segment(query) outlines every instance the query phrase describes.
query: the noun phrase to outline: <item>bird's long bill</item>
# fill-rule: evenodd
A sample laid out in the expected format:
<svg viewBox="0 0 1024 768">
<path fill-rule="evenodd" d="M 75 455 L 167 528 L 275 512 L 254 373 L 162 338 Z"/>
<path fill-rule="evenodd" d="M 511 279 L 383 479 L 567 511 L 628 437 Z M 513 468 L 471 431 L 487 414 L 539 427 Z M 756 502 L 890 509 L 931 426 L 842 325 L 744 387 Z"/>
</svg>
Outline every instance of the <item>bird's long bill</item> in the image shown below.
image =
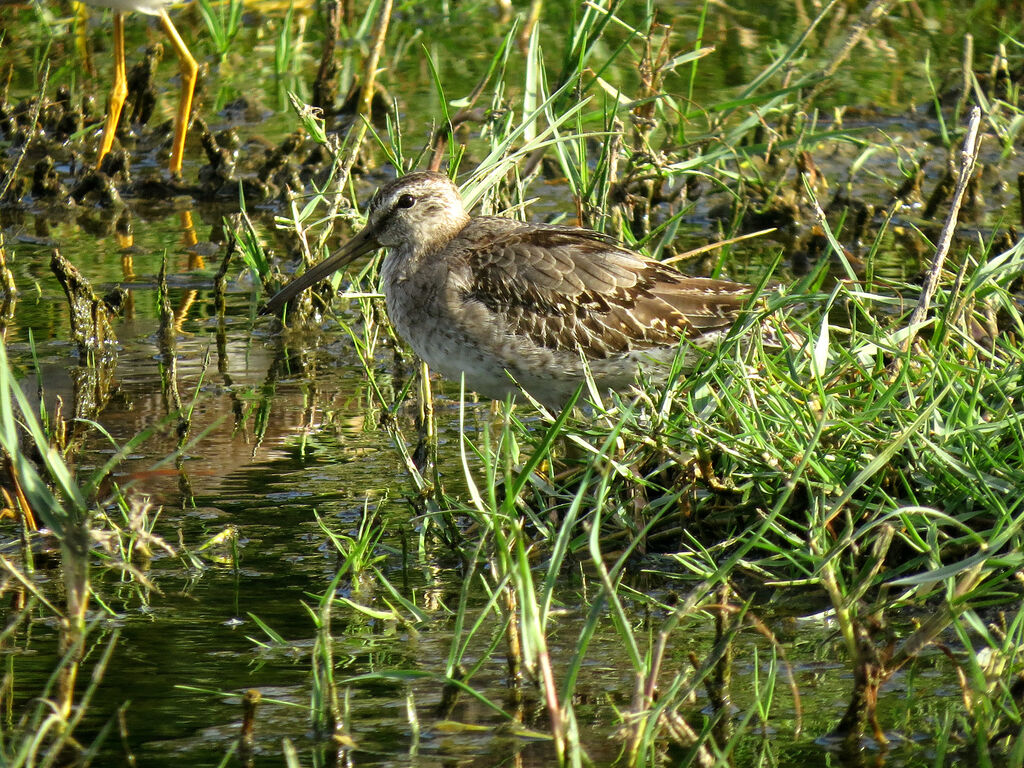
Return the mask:
<svg viewBox="0 0 1024 768">
<path fill-rule="evenodd" d="M 374 232 L 370 227 L 366 227 L 357 234 L 336 252 L 279 290 L 260 310 L 260 315 L 275 314 L 288 302 L 302 291 L 347 265 L 360 256 L 378 249 L 379 245 Z"/>
</svg>

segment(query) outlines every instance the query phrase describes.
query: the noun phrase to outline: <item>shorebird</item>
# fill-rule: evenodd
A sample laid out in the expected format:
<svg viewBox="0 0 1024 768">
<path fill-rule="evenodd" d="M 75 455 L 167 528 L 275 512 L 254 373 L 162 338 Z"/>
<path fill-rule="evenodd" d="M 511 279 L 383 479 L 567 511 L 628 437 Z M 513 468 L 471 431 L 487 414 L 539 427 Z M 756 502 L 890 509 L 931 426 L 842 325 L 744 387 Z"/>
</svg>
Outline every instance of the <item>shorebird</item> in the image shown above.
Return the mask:
<svg viewBox="0 0 1024 768">
<path fill-rule="evenodd" d="M 165 6 L 175 0 L 84 0 L 88 5 L 113 9 L 114 13 L 114 79 L 109 98 L 108 112 L 97 162 L 97 169 L 112 146 L 123 106 L 127 95 L 124 36 L 124 14 L 132 11 L 157 16 L 179 59 L 182 82 L 175 124 L 175 133 L 169 165 L 172 175 L 180 173 L 193 96 L 198 73 L 198 66 L 167 13 Z"/>
<path fill-rule="evenodd" d="M 623 390 L 634 382 L 639 367 L 671 363 L 683 338 L 706 347 L 722 338 L 752 293 L 748 286 L 721 280 L 688 276 L 626 248 L 608 236 L 586 229 L 527 223 L 500 217 L 469 217 L 456 186 L 445 174 L 415 171 L 382 187 L 368 205 L 366 226 L 335 253 L 284 287 L 260 310 L 262 314 L 276 313 L 300 292 L 361 256 L 383 247 L 389 250 L 380 269 L 388 315 L 397 332 L 430 367 L 455 382 L 464 374 L 466 387 L 488 398 L 501 399 L 522 389 L 546 406 L 559 408 L 573 395 L 589 370 L 599 389 Z"/>
</svg>

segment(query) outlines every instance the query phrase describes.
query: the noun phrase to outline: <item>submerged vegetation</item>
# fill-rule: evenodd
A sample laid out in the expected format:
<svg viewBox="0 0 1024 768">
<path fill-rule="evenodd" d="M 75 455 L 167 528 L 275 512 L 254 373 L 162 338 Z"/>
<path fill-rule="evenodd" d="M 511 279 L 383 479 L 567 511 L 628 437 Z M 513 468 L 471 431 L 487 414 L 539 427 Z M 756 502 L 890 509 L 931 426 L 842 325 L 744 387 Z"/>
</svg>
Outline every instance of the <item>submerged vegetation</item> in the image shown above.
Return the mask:
<svg viewBox="0 0 1024 768">
<path fill-rule="evenodd" d="M 453 763 L 736 766 L 897 761 L 899 765 L 1024 765 L 1024 541 L 1024 256 L 1020 143 L 1023 59 L 1020 3 L 795 3 L 764 19 L 758 5 L 619 3 L 328 3 L 259 11 L 205 0 L 181 14 L 205 69 L 181 178 L 162 171 L 168 129 L 147 99 L 160 52 L 147 50 L 117 149 L 98 171 L 91 168 L 102 124 L 65 33 L 95 45 L 103 31 L 47 7 L 14 12 L 33 34 L 2 41 L 10 85 L 2 97 L 0 440 L 3 450 L 2 578 L 4 672 L 0 762 L 13 765 L 191 761 L 284 765 Z M 387 324 L 373 261 L 296 301 L 284 325 L 255 311 L 292 274 L 323 258 L 363 218 L 361 203 L 381 180 L 424 167 L 450 172 L 475 211 L 592 226 L 685 271 L 751 282 L 758 296 L 715 349 L 683 349 L 667 381 L 604 397 L 586 388 L 560 413 L 522 399 L 492 407 L 418 367 Z M 155 257 L 132 245 L 132 220 L 163 206 L 174 225 L 152 222 Z M 183 236 L 188 268 L 176 275 L 167 230 Z M 245 67 L 263 62 L 265 110 Z M 192 214 L 214 222 L 210 242 L 198 242 Z M 55 369 L 71 376 L 67 403 L 54 390 Z M 276 145 L 254 139 L 271 111 Z M 85 232 L 53 253 L 70 220 Z M 48 284 L 51 259 L 72 310 Z"/>
</svg>

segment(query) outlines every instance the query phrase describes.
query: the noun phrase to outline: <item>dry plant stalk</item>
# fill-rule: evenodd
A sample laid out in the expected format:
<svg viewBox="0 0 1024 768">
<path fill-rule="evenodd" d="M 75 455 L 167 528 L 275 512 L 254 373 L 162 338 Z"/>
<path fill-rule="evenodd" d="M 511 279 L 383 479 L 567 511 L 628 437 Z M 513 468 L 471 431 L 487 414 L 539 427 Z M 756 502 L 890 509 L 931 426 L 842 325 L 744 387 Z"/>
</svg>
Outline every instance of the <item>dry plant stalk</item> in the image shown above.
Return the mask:
<svg viewBox="0 0 1024 768">
<path fill-rule="evenodd" d="M 853 50 L 869 31 L 873 28 L 886 16 L 897 0 L 873 0 L 867 7 L 863 10 L 841 46 L 830 61 L 821 71 L 821 78 L 805 100 L 804 105 L 811 104 L 824 88 L 829 79 L 849 57 Z"/>
<path fill-rule="evenodd" d="M 964 141 L 957 181 L 950 207 L 937 244 L 936 250 L 923 282 L 919 301 L 908 321 L 908 334 L 904 342 L 904 352 L 909 349 L 917 335 L 917 329 L 925 319 L 955 233 L 959 212 L 962 206 L 966 191 L 974 170 L 981 139 L 979 132 L 982 111 L 976 105 L 971 112 L 967 135 Z"/>
</svg>

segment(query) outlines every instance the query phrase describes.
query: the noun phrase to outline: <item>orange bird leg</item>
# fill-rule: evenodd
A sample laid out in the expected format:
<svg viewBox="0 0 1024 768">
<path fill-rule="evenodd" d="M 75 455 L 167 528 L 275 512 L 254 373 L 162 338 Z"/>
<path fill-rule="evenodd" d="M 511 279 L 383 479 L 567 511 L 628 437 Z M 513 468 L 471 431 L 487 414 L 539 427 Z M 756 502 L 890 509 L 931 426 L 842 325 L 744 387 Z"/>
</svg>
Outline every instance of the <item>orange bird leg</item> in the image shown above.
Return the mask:
<svg viewBox="0 0 1024 768">
<path fill-rule="evenodd" d="M 159 15 L 162 26 L 175 49 L 180 62 L 182 80 L 180 97 L 175 126 L 175 134 L 169 167 L 172 174 L 179 174 L 181 170 L 186 135 L 191 115 L 191 106 L 198 73 L 198 65 L 177 31 L 165 9 L 161 9 Z"/>
<path fill-rule="evenodd" d="M 110 150 L 114 140 L 121 113 L 127 94 L 125 63 L 124 30 L 124 15 L 119 12 L 114 12 L 114 53 L 115 57 L 113 86 L 109 98 L 108 112 L 101 144 L 97 161 L 97 169 L 101 164 L 103 159 Z"/>
</svg>

